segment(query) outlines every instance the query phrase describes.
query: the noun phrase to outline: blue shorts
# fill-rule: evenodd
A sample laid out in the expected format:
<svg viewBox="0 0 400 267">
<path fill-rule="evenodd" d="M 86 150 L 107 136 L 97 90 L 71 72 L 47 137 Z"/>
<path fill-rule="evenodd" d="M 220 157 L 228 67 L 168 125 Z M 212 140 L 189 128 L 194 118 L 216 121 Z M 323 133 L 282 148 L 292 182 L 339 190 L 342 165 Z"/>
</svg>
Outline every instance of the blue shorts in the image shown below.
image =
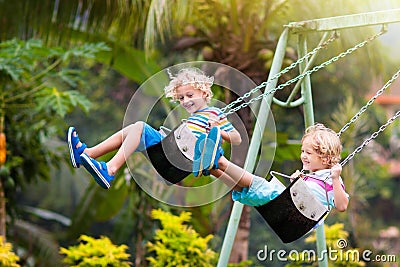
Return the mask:
<svg viewBox="0 0 400 267">
<path fill-rule="evenodd" d="M 143 151 L 149 147 L 153 145 L 157 144 L 162 141 L 161 140 L 165 138 L 165 135 L 161 133 L 160 132 L 149 125 L 147 123 L 143 122 L 143 129 L 140 142 L 136 150 L 134 151 L 138 152 Z"/>
<path fill-rule="evenodd" d="M 234 201 L 238 201 L 243 204 L 251 206 L 260 206 L 265 204 L 276 198 L 278 196 L 285 190 L 284 186 L 269 182 L 264 178 L 257 176 L 253 176 L 252 182 L 249 188 L 243 188 L 241 192 L 233 190 L 232 194 L 232 198 Z"/>
</svg>

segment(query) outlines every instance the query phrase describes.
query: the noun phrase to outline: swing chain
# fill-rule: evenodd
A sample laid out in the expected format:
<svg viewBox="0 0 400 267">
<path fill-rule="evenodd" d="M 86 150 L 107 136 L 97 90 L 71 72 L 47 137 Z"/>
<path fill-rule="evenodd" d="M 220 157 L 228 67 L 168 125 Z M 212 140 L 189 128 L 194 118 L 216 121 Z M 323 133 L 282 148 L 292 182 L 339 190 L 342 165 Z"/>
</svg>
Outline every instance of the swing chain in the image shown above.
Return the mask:
<svg viewBox="0 0 400 267">
<path fill-rule="evenodd" d="M 262 83 L 240 97 L 223 108 L 221 109 L 223 113 L 224 112 L 228 109 L 230 109 L 235 105 L 241 102 L 262 88 L 266 87 L 268 84 L 277 79 L 284 74 L 295 68 L 298 65 L 303 62 L 310 57 L 315 54 L 320 50 L 327 47 L 333 41 L 338 38 L 338 34 L 335 31 L 328 40 L 324 41 L 323 43 L 319 45 L 311 51 L 295 62 L 292 63 L 281 71 L 273 76 L 272 78 L 267 81 Z M 230 112 L 227 114 L 231 114 L 235 112 Z"/>
<path fill-rule="evenodd" d="M 368 138 L 350 154 L 340 163 L 343 166 L 355 156 L 355 154 L 359 153 L 361 150 L 369 144 L 369 142 L 378 137 L 378 135 L 382 132 L 399 117 L 400 117 L 400 110 L 396 112 L 394 116 L 389 119 L 384 125 L 380 126 L 381 127 Z"/>
<path fill-rule="evenodd" d="M 353 123 L 359 118 L 361 114 L 365 112 L 366 110 L 375 100 L 377 98 L 396 80 L 399 76 L 400 72 L 400 68 L 392 77 L 391 79 L 387 81 L 387 82 L 372 98 L 361 108 L 359 112 L 352 117 L 349 122 L 347 122 L 337 134 L 340 137 L 342 133 L 346 131 L 350 126 Z"/>
<path fill-rule="evenodd" d="M 302 79 L 306 76 L 311 74 L 344 57 L 350 54 L 356 50 L 364 46 L 377 38 L 382 35 L 386 31 L 382 30 L 380 32 L 368 38 L 362 42 L 350 48 L 329 60 L 322 63 L 292 79 L 270 90 L 263 93 L 256 97 L 251 99 L 247 102 L 245 102 L 238 106 L 229 110 L 229 111 L 224 114 L 228 115 L 234 113 L 239 110 L 246 107 L 262 98 L 274 93 L 279 90 L 297 81 Z M 249 96 L 254 90 L 269 83 L 272 79 L 261 84 L 252 90 L 247 93 L 242 97 L 233 102 L 224 108 L 223 113 L 229 106 L 229 108 L 238 102 Z"/>
</svg>

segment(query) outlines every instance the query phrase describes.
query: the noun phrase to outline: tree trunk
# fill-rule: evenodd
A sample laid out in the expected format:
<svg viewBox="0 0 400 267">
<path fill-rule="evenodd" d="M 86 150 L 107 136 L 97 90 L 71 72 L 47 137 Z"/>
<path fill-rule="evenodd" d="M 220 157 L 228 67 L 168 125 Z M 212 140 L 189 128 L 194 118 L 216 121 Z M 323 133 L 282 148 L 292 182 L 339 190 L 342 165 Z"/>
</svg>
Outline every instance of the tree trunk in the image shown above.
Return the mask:
<svg viewBox="0 0 400 267">
<path fill-rule="evenodd" d="M 229 260 L 230 263 L 240 263 L 240 262 L 248 259 L 249 235 L 251 222 L 250 219 L 250 213 L 251 207 L 246 205 L 244 205 L 237 232 L 232 249 L 232 251 Z"/>
</svg>

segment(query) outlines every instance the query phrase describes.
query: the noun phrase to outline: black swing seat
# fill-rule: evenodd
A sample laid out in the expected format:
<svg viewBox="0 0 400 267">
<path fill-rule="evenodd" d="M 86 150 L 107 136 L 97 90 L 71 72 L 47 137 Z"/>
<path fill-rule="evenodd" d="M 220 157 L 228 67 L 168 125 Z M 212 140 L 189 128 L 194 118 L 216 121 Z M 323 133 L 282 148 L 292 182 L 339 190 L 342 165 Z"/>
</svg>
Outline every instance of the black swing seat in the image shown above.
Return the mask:
<svg viewBox="0 0 400 267">
<path fill-rule="evenodd" d="M 264 205 L 255 207 L 265 220 L 284 243 L 290 243 L 302 237 L 315 227 L 322 218 L 328 213 L 328 209 L 315 197 L 302 178 L 298 177 L 276 198 Z M 278 183 L 282 183 L 274 176 L 269 182 Z"/>
<path fill-rule="evenodd" d="M 170 183 L 175 184 L 181 181 L 191 173 L 192 173 L 192 168 L 195 144 L 197 139 L 191 131 L 186 125 L 186 123 L 183 123 L 174 129 L 159 143 L 149 147 L 142 153 L 148 158 L 158 174 Z"/>
</svg>

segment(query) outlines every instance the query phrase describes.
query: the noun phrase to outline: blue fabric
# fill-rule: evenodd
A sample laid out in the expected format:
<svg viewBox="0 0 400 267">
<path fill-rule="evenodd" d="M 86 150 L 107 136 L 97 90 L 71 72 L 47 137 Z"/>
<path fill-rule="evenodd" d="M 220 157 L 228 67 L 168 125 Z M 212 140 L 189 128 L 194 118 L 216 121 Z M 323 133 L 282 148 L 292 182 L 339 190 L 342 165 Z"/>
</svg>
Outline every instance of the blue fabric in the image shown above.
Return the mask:
<svg viewBox="0 0 400 267">
<path fill-rule="evenodd" d="M 160 132 L 149 125 L 147 123 L 143 122 L 143 129 L 140 142 L 136 150 L 134 151 L 138 152 L 143 151 L 149 147 L 153 145 L 157 144 L 162 141 L 161 140 L 165 138 L 165 135 L 161 134 Z"/>
<path fill-rule="evenodd" d="M 251 206 L 260 206 L 265 204 L 276 198 L 278 196 L 285 190 L 284 186 L 268 182 L 266 179 L 258 176 L 253 176 L 253 180 L 249 188 L 243 188 L 241 192 L 233 190 L 232 194 L 232 198 L 234 201 L 238 201 L 243 204 Z"/>
<path fill-rule="evenodd" d="M 215 126 L 210 131 L 207 136 L 205 147 L 203 152 L 202 165 L 202 169 L 205 170 L 211 170 L 213 167 L 216 161 L 218 166 L 218 159 L 220 158 L 219 151 L 220 146 L 222 139 L 219 127 Z"/>
<path fill-rule="evenodd" d="M 202 172 L 202 161 L 201 163 L 202 158 L 202 154 L 205 142 L 205 140 L 207 137 L 207 135 L 205 134 L 201 134 L 198 138 L 195 145 L 194 152 L 194 158 L 192 167 L 192 171 L 195 177 L 197 177 L 201 176 Z"/>
<path fill-rule="evenodd" d="M 226 116 L 219 108 L 215 107 L 206 107 L 206 108 L 199 110 L 195 112 L 188 118 L 186 122 L 188 127 L 197 138 L 201 133 L 205 134 L 210 130 L 210 126 L 209 122 L 210 118 L 217 119 L 218 125 L 221 130 L 228 132 L 235 130 L 233 126 L 228 120 Z"/>
</svg>

